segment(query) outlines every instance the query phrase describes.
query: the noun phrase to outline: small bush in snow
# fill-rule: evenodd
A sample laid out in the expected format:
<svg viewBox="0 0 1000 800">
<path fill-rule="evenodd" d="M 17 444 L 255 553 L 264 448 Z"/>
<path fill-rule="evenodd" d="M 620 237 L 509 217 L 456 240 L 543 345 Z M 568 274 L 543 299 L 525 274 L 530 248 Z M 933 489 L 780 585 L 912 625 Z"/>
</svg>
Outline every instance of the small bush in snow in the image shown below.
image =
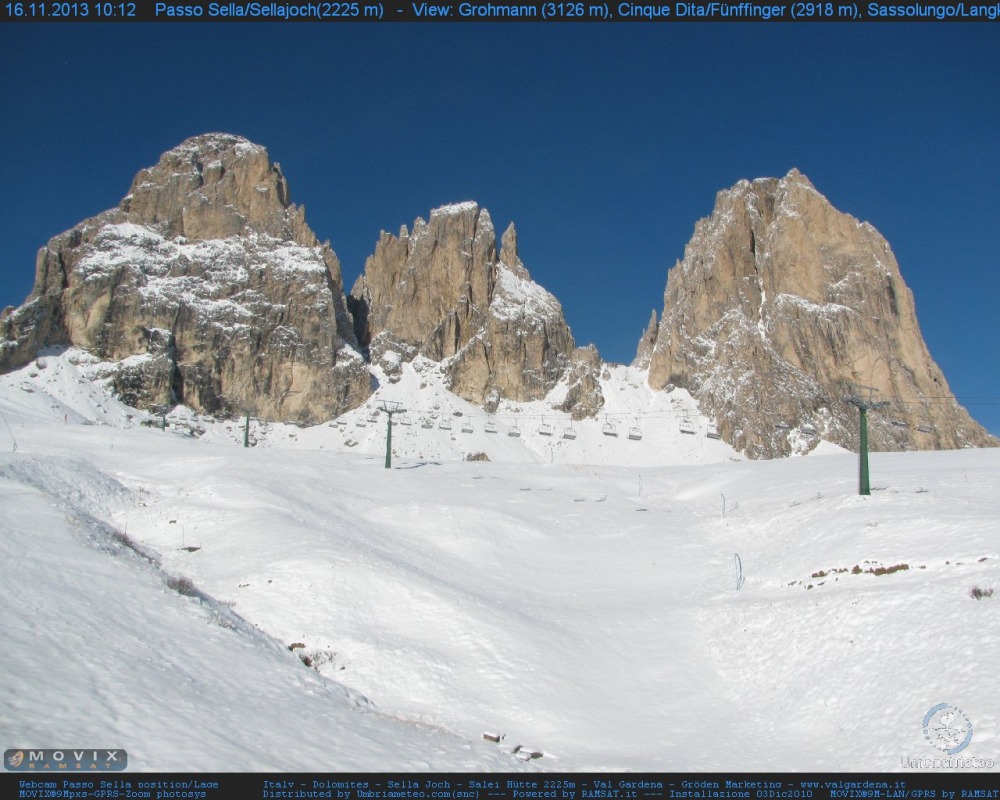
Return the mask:
<svg viewBox="0 0 1000 800">
<path fill-rule="evenodd" d="M 882 575 L 891 574 L 899 571 L 908 570 L 910 566 L 907 564 L 899 564 L 888 567 L 880 567 L 870 568 L 865 571 L 877 576 Z"/>
<path fill-rule="evenodd" d="M 985 589 L 978 587 L 973 587 L 970 592 L 970 596 L 974 599 L 979 600 L 993 596 L 994 592 L 993 588 Z"/>
<path fill-rule="evenodd" d="M 239 629 L 235 620 L 229 616 L 216 610 L 212 615 L 211 622 L 216 625 L 224 629 L 237 631 Z"/>
<path fill-rule="evenodd" d="M 321 650 L 315 650 L 308 652 L 300 652 L 299 657 L 304 665 L 318 671 L 323 667 L 328 664 L 332 666 L 335 662 L 336 652 Z"/>
<path fill-rule="evenodd" d="M 138 552 L 135 542 L 130 538 L 126 532 L 115 529 L 113 529 L 111 533 L 112 539 L 119 544 L 132 550 Z"/>
<path fill-rule="evenodd" d="M 189 578 L 182 576 L 180 577 L 168 576 L 166 583 L 169 588 L 185 596 L 197 596 L 197 591 L 193 583 Z"/>
</svg>

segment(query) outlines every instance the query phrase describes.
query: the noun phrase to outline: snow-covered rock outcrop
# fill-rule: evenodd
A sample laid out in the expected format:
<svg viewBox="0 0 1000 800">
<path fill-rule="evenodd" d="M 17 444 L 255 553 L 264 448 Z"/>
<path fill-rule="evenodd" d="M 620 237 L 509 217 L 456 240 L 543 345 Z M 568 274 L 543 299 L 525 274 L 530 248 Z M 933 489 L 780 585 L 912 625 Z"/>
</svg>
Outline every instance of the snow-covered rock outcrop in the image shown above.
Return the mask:
<svg viewBox="0 0 1000 800">
<path fill-rule="evenodd" d="M 957 403 L 921 337 L 912 297 L 886 240 L 871 226 L 837 210 L 795 169 L 783 178 L 743 181 L 718 194 L 712 215 L 698 222 L 683 258 L 668 275 L 662 318 L 657 326 L 654 319 L 638 347 L 637 366 L 649 366 L 649 383 L 655 390 L 671 384 L 687 388 L 700 403 L 703 412 L 716 419 L 723 439 L 751 457 L 774 457 L 807 448 L 821 438 L 857 450 L 858 413 L 843 400 L 855 384 L 875 388 L 873 399 L 892 402 L 883 412 L 870 415 L 871 444 L 875 449 L 936 449 L 997 444 Z"/>
<path fill-rule="evenodd" d="M 345 296 L 340 264 L 328 243 L 320 243 L 290 199 L 287 182 L 264 148 L 233 134 L 205 134 L 185 141 L 138 174 L 120 205 L 55 236 L 38 254 L 34 290 L 23 305 L 0 314 L 0 374 L 27 365 L 47 346 L 78 346 L 100 365 L 100 377 L 125 403 L 142 409 L 182 404 L 197 413 L 316 423 L 373 403 L 377 384 L 400 384 L 417 357 L 432 362 L 446 389 L 490 415 L 516 404 L 545 403 L 539 415 L 557 410 L 577 421 L 597 415 L 636 427 L 657 401 L 609 388 L 610 372 L 593 346 L 577 347 L 557 298 L 532 280 L 520 257 L 513 223 L 499 239 L 489 213 L 474 202 L 443 206 L 394 236 L 383 232 L 350 296 Z M 698 222 L 683 259 L 668 275 L 662 319 L 654 312 L 638 346 L 634 367 L 655 391 L 685 388 L 705 418 L 704 433 L 753 458 L 808 451 L 820 440 L 858 449 L 857 411 L 843 399 L 860 384 L 892 405 L 870 417 L 872 447 L 887 450 L 994 446 L 998 443 L 958 405 L 920 335 L 912 298 L 886 240 L 870 225 L 834 209 L 801 173 L 794 169 L 783 178 L 742 181 L 718 195 L 712 216 Z M 426 381 L 419 381 L 406 407 L 425 406 Z M 691 433 L 686 407 L 673 424 Z"/>
<path fill-rule="evenodd" d="M 192 138 L 164 154 L 156 165 L 137 174 L 128 195 L 115 207 L 53 238 L 38 254 L 34 289 L 24 305 L 3 315 L 0 372 L 27 363 L 41 347 L 64 344 L 82 347 L 103 360 L 117 363 L 115 386 L 125 401 L 140 407 L 179 403 L 210 413 L 250 413 L 271 418 L 316 422 L 358 405 L 370 394 L 370 375 L 355 346 L 352 321 L 346 307 L 339 262 L 328 244 L 320 244 L 305 222 L 303 209 L 289 203 L 287 184 L 278 164 L 271 162 L 265 149 L 235 135 L 208 134 Z"/>
<path fill-rule="evenodd" d="M 471 201 L 434 209 L 428 222 L 418 218 L 411 233 L 404 226 L 398 237 L 384 232 L 352 291 L 351 301 L 357 323 L 358 340 L 370 350 L 372 363 L 382 363 L 390 370 L 398 357 L 409 360 L 419 354 L 434 361 L 445 362 L 453 393 L 493 410 L 500 399 L 527 401 L 542 399 L 567 375 L 573 384 L 561 407 L 579 417 L 594 413 L 603 403 L 598 382 L 599 360 L 592 349 L 577 349 L 560 304 L 555 297 L 531 279 L 518 254 L 517 237 L 513 224 L 504 232 L 498 252 L 496 234 L 489 212 Z"/>
</svg>

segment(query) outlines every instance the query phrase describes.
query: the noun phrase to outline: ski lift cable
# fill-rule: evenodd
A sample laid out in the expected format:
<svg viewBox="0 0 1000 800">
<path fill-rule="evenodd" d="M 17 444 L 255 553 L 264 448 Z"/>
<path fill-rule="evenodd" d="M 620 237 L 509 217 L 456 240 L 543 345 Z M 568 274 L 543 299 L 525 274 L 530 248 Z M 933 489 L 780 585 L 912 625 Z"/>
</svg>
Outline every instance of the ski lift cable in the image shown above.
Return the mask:
<svg viewBox="0 0 1000 800">
<path fill-rule="evenodd" d="M 696 408 L 681 408 L 675 409 L 603 411 L 597 414 L 608 419 L 618 421 L 638 418 L 645 419 L 671 419 L 702 414 Z M 517 420 L 524 421 L 533 420 L 544 421 L 545 417 L 559 416 L 561 412 L 554 410 L 545 412 L 520 412 L 514 411 L 489 413 L 480 411 L 460 413 L 450 412 L 454 416 L 460 416 L 474 420 L 485 420 L 492 419 L 500 421 L 509 420 Z M 408 414 L 418 416 L 432 413 L 444 415 L 449 411 L 440 408 L 436 409 L 409 404 L 408 409 Z"/>
</svg>

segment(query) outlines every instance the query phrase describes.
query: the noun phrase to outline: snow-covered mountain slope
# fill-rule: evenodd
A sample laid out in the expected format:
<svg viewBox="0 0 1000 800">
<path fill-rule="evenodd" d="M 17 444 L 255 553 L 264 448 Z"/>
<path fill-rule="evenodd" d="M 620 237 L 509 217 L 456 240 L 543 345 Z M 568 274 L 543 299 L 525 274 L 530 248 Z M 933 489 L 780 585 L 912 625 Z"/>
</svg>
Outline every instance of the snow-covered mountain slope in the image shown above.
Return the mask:
<svg viewBox="0 0 1000 800">
<path fill-rule="evenodd" d="M 568 413 L 553 410 L 567 390 L 563 381 L 544 400 L 529 402 L 501 401 L 493 415 L 447 391 L 443 368 L 421 357 L 402 367 L 396 384 L 381 378 L 379 387 L 364 405 L 337 418 L 334 424 L 296 432 L 299 445 L 376 454 L 385 454 L 387 419 L 381 411 L 384 402 L 401 404 L 407 411 L 393 420 L 393 451 L 398 457 L 460 459 L 484 452 L 490 461 L 545 463 L 641 465 L 718 462 L 741 457 L 722 441 L 708 437 L 710 422 L 697 412 L 697 405 L 683 389 L 668 393 L 651 391 L 643 373 L 624 366 L 608 367 L 601 382 L 606 411 L 597 418 L 574 421 Z M 270 425 L 271 440 L 282 436 Z"/>
<path fill-rule="evenodd" d="M 253 431 L 267 445 L 243 450 L 239 424 L 190 420 L 206 432 L 194 437 L 183 424 L 158 431 L 72 374 L 100 368 L 54 356 L 0 380 L 0 582 L 15 601 L 1 620 L 0 672 L 19 688 L 0 697 L 0 738 L 18 747 L 99 740 L 130 751 L 133 769 L 260 770 L 900 770 L 915 759 L 948 757 L 925 739 L 922 719 L 937 703 L 951 703 L 966 714 L 974 732 L 963 759 L 1000 759 L 1000 644 L 999 585 L 1000 453 L 994 450 L 872 455 L 872 496 L 856 496 L 856 458 L 848 453 L 764 462 L 732 461 L 674 466 L 548 463 L 543 438 L 497 436 L 514 463 L 462 462 L 447 434 L 441 455 L 400 456 L 388 471 L 373 438 L 369 452 L 335 452 L 336 429 L 276 426 Z M 590 453 L 631 442 L 595 434 Z M 499 746 L 482 740 L 485 731 L 507 734 Z"/>
<path fill-rule="evenodd" d="M 371 382 L 430 383 L 491 412 L 521 413 L 522 443 L 493 445 L 462 424 L 456 439 L 401 431 L 400 455 L 449 457 L 494 451 L 505 460 L 632 464 L 704 463 L 735 454 L 764 459 L 810 451 L 821 437 L 849 449 L 859 448 L 855 409 L 844 399 L 860 392 L 889 405 L 870 419 L 870 442 L 883 452 L 998 445 L 958 404 L 921 338 L 913 302 L 887 242 L 872 226 L 838 211 L 794 168 L 782 179 L 759 178 L 719 192 L 712 215 L 698 222 L 683 259 L 669 272 L 660 322 L 653 313 L 630 371 L 603 363 L 595 346 L 578 347 L 558 299 L 534 280 L 521 258 L 513 222 L 498 239 L 490 213 L 473 200 L 441 206 L 393 235 L 383 231 L 349 297 L 345 295 L 340 261 L 306 224 L 304 209 L 291 203 L 287 180 L 265 148 L 234 134 L 208 133 L 189 138 L 135 175 L 127 195 L 116 205 L 51 238 L 38 254 L 33 289 L 23 305 L 0 312 L 0 373 L 26 366 L 48 347 L 73 345 L 99 357 L 103 376 L 127 404 L 151 411 L 179 402 L 200 414 L 240 415 L 313 425 L 363 405 L 372 410 Z M 594 437 L 592 424 L 558 445 L 550 426 L 567 422 L 553 408 L 584 421 L 601 414 L 620 436 Z M 371 435 L 309 436 L 310 447 L 371 450 Z M 452 400 L 409 393 L 402 400 L 430 415 Z M 715 442 L 698 444 L 675 433 L 707 436 L 711 420 Z M 639 382 L 668 394 L 665 398 L 638 389 Z"/>
<path fill-rule="evenodd" d="M 554 410 L 567 390 L 564 380 L 543 400 L 531 402 L 502 401 L 493 415 L 447 391 L 447 366 L 420 357 L 401 365 L 391 378 L 375 367 L 377 387 L 367 402 L 323 425 L 307 427 L 250 419 L 250 441 L 254 447 L 328 450 L 385 456 L 387 432 L 386 402 L 400 404 L 407 411 L 393 418 L 393 456 L 458 460 L 483 453 L 491 461 L 539 463 L 602 464 L 642 466 L 723 462 L 742 458 L 720 439 L 710 438 L 711 423 L 698 412 L 697 404 L 683 389 L 668 393 L 650 390 L 643 371 L 621 365 L 605 367 L 600 388 L 606 398 L 604 412 L 598 418 L 573 421 L 569 413 Z M 105 363 L 78 349 L 48 351 L 25 368 L 0 376 L 0 384 L 35 414 L 58 421 L 85 422 L 117 426 L 158 425 L 165 421 L 120 403 L 111 393 L 115 364 Z M 164 418 L 169 431 L 212 441 L 243 445 L 245 419 L 215 419 L 179 406 Z"/>
</svg>

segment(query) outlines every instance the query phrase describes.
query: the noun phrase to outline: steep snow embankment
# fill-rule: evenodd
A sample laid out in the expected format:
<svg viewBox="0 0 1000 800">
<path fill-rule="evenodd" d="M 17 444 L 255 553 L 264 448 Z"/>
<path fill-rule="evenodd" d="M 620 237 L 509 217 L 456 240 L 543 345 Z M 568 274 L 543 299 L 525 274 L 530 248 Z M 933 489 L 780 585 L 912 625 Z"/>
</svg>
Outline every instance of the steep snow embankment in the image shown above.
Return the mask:
<svg viewBox="0 0 1000 800">
<path fill-rule="evenodd" d="M 190 586 L 182 595 L 152 549 L 138 546 L 153 559 L 141 557 L 121 533 L 91 516 L 133 506 L 131 492 L 85 460 L 17 453 L 0 457 L 0 539 L 4 592 L 17 601 L 0 622 L 0 671 L 18 685 L 0 704 L 0 737 L 12 747 L 49 747 L 62 743 L 100 743 L 126 749 L 131 770 L 213 770 L 465 770 L 516 769 L 519 763 L 491 746 L 424 725 L 403 723 L 370 707 L 367 699 L 303 666 L 287 649 L 221 604 Z"/>
<path fill-rule="evenodd" d="M 258 448 L 296 448 L 385 455 L 386 417 L 382 411 L 383 401 L 398 403 L 408 411 L 394 418 L 393 452 L 396 457 L 459 460 L 482 453 L 492 461 L 523 463 L 605 464 L 640 467 L 674 464 L 717 463 L 741 458 L 729 445 L 708 435 L 712 423 L 698 412 L 697 403 L 682 389 L 670 393 L 650 391 L 643 372 L 623 366 L 608 366 L 600 382 L 607 404 L 597 419 L 572 420 L 569 414 L 552 409 L 563 400 L 566 387 L 559 384 L 545 400 L 530 402 L 502 401 L 493 415 L 451 393 L 442 366 L 421 357 L 403 365 L 391 378 L 376 367 L 378 388 L 363 405 L 323 425 L 309 427 L 251 419 L 250 442 Z M 110 393 L 112 366 L 79 349 L 49 352 L 22 369 L 0 376 L 0 387 L 18 412 L 60 422 L 109 425 L 120 428 L 166 423 L 170 432 L 220 443 L 243 444 L 244 420 L 203 416 L 179 406 L 161 420 L 123 404 Z"/>
</svg>

